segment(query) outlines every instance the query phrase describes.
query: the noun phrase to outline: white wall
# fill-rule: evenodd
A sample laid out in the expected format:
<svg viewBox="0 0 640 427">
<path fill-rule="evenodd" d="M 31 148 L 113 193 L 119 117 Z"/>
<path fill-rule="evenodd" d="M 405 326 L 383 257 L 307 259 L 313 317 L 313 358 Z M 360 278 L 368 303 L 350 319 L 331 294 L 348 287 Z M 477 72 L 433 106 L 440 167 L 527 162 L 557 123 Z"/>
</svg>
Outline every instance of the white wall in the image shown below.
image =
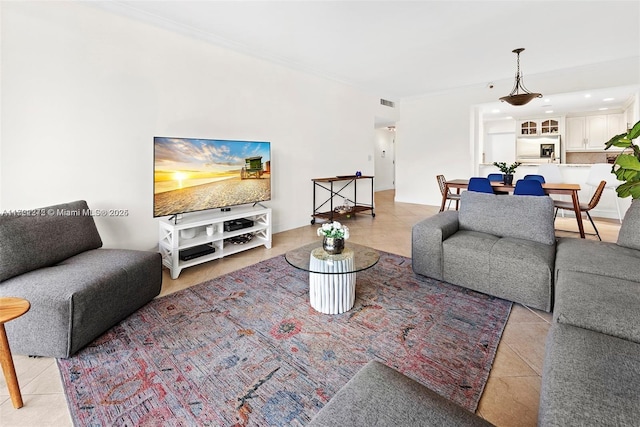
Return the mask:
<svg viewBox="0 0 640 427">
<path fill-rule="evenodd" d="M 422 204 L 439 205 L 440 194 L 435 175 L 442 174 L 448 179 L 470 176 L 473 169 L 473 152 L 471 143 L 469 90 L 453 92 L 449 95 L 443 94 L 436 94 L 426 97 L 403 100 L 400 106 L 400 118 L 396 129 L 396 201 Z"/>
<path fill-rule="evenodd" d="M 501 120 L 492 120 L 483 122 L 483 137 L 480 146 L 481 158 L 480 163 L 506 162 L 510 163 L 514 162 L 516 157 L 516 151 L 514 142 L 516 139 L 516 122 L 512 119 L 505 119 Z"/>
<path fill-rule="evenodd" d="M 395 156 L 394 149 L 395 132 L 391 131 L 386 128 L 380 128 L 375 130 L 375 145 L 374 149 L 375 177 L 375 191 L 389 190 L 394 188 L 395 171 L 394 168 L 394 160 Z"/>
<path fill-rule="evenodd" d="M 265 204 L 273 208 L 274 232 L 309 224 L 312 207 L 312 178 L 348 174 L 359 170 L 368 175 L 373 174 L 374 118 L 379 100 L 338 83 L 281 67 L 76 2 L 2 2 L 2 144 L 0 148 L 0 206 L 4 209 L 31 208 L 85 198 L 92 209 L 129 209 L 128 218 L 95 218 L 106 247 L 149 249 L 157 247 L 157 220 L 152 218 L 153 136 L 169 136 L 272 141 L 272 201 Z"/>
<path fill-rule="evenodd" d="M 4 210 L 2 202 L 2 175 L 1 171 L 2 163 L 2 134 L 3 136 L 2 127 L 2 104 L 3 106 L 2 97 L 2 78 L 3 74 L 2 69 L 2 33 L 2 7 L 0 2 L 0 214 Z"/>
<path fill-rule="evenodd" d="M 493 133 L 485 135 L 484 146 L 484 158 L 482 163 L 486 163 L 501 162 L 512 163 L 516 161 L 516 149 L 514 141 L 516 140 L 515 131 L 511 133 Z"/>
<path fill-rule="evenodd" d="M 478 143 L 482 130 L 476 105 L 494 101 L 511 90 L 513 80 L 502 80 L 494 83 L 494 89 L 489 89 L 483 85 L 473 86 L 402 100 L 399 104 L 399 117 L 396 135 L 396 201 L 439 206 L 441 196 L 435 177 L 439 173 L 449 179 L 466 178 L 472 175 L 481 161 L 481 149 Z M 640 84 L 640 58 L 636 56 L 628 59 L 538 75 L 526 75 L 528 87 L 547 94 L 572 92 L 589 89 Z"/>
</svg>

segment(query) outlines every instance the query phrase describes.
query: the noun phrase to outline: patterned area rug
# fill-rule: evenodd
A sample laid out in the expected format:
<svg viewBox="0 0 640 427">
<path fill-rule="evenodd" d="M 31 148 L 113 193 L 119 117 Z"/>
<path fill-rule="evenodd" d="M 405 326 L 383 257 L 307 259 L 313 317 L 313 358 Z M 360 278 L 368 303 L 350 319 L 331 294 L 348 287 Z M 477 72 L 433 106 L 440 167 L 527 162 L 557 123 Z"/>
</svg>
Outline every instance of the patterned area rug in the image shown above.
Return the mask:
<svg viewBox="0 0 640 427">
<path fill-rule="evenodd" d="M 511 303 L 448 284 L 415 275 L 411 269 L 410 259 L 383 252 L 377 266 L 357 274 L 357 295 L 354 309 L 341 315 L 327 315 L 316 312 L 308 303 L 308 274 L 291 267 L 279 256 L 153 301 L 115 327 L 72 358 L 58 360 L 69 407 L 75 424 L 81 426 L 139 426 L 143 425 L 208 426 L 282 426 L 305 425 L 330 398 L 369 360 L 376 359 L 400 371 L 472 411 L 476 409 L 494 359 L 497 346 L 511 308 Z"/>
</svg>

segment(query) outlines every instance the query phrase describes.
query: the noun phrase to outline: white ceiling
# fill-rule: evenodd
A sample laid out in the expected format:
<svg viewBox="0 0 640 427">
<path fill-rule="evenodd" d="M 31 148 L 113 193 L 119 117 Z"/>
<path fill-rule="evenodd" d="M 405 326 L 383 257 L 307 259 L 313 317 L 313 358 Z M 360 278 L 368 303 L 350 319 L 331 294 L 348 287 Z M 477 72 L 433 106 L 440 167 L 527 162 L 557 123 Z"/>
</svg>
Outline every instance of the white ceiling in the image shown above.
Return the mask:
<svg viewBox="0 0 640 427">
<path fill-rule="evenodd" d="M 632 57 L 640 57 L 640 2 L 636 0 L 616 1 L 360 1 L 264 1 L 153 1 L 125 1 L 93 2 L 97 6 L 203 39 L 228 48 L 347 83 L 377 96 L 395 101 L 407 97 L 464 86 L 483 84 L 504 79 L 513 79 L 515 68 L 514 48 L 526 47 L 521 56 L 521 68 L 525 77 L 530 75 Z"/>
<path fill-rule="evenodd" d="M 555 117 L 567 114 L 577 114 L 587 112 L 596 112 L 619 111 L 628 105 L 631 94 L 636 93 L 640 90 L 640 86 L 627 86 L 603 88 L 586 92 L 576 92 L 546 95 L 541 98 L 533 100 L 524 106 L 512 106 L 499 101 L 483 104 L 479 106 L 486 120 L 512 118 L 538 118 L 546 116 Z"/>
</svg>

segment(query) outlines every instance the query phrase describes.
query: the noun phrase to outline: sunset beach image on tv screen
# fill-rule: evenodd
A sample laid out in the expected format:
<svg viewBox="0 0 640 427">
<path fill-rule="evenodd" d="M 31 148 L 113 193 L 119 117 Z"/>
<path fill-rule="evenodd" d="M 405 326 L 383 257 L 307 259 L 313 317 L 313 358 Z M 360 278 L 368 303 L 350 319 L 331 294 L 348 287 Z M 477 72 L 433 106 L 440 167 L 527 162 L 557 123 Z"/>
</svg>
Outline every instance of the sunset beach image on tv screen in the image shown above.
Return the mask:
<svg viewBox="0 0 640 427">
<path fill-rule="evenodd" d="M 271 196 L 271 163 L 269 142 L 159 137 L 154 137 L 154 217 L 246 204 L 269 200 Z"/>
</svg>

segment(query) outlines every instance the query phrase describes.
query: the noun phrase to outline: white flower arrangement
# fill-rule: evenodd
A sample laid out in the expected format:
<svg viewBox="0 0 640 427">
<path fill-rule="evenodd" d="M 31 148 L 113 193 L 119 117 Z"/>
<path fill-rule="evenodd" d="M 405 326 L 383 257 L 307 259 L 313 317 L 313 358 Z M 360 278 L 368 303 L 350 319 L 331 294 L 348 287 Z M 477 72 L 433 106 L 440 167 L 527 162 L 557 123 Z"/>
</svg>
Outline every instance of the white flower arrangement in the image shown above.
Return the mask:
<svg viewBox="0 0 640 427">
<path fill-rule="evenodd" d="M 336 220 L 331 223 L 326 223 L 321 226 L 317 231 L 318 236 L 333 238 L 341 238 L 345 239 L 345 240 L 349 238 L 349 230 L 347 226 L 342 224 Z"/>
</svg>

